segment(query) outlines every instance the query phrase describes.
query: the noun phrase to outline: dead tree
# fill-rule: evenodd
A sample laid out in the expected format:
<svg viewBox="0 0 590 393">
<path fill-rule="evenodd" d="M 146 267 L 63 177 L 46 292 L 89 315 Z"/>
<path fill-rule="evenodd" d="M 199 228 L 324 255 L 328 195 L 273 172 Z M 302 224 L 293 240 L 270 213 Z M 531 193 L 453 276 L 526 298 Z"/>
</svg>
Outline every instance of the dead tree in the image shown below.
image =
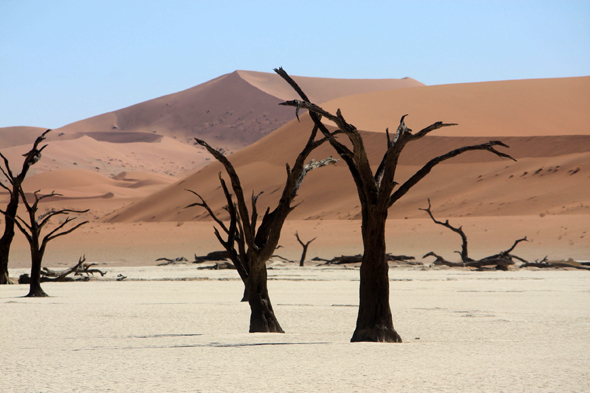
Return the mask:
<svg viewBox="0 0 590 393">
<path fill-rule="evenodd" d="M 414 134 L 404 123 L 406 115 L 402 116 L 400 123 L 392 138 L 386 129 L 386 151 L 375 173 L 372 171 L 362 138 L 356 127 L 346 121 L 339 109 L 335 115 L 312 103 L 298 85 L 283 69 L 274 70 L 299 94 L 301 100 L 286 101 L 280 104 L 310 111 L 310 117 L 342 159 L 347 164 L 356 186 L 361 205 L 362 235 L 364 250 L 363 259 L 360 269 L 360 295 L 358 316 L 355 331 L 350 341 L 370 341 L 401 342 L 400 336 L 394 329 L 389 301 L 389 290 L 388 265 L 386 260 L 385 225 L 389 208 L 429 173 L 438 164 L 468 151 L 483 150 L 493 153 L 500 157 L 511 157 L 496 150 L 496 146 L 508 147 L 500 141 L 492 141 L 482 144 L 462 147 L 432 159 L 401 185 L 394 180 L 400 154 L 406 145 L 422 138 L 431 132 L 441 128 L 457 124 L 437 122 Z M 322 122 L 323 117 L 336 124 L 338 130 L 332 134 Z M 335 138 L 336 134 L 344 134 L 352 146 L 352 149 Z"/>
<path fill-rule="evenodd" d="M 198 206 L 205 208 L 209 214 L 225 234 L 225 240 L 216 227 L 214 232 L 218 240 L 228 252 L 229 256 L 245 285 L 244 297 L 249 303 L 251 309 L 250 332 L 284 332 L 275 315 L 268 292 L 266 263 L 273 254 L 277 246 L 284 221 L 295 206 L 290 206 L 307 172 L 315 168 L 337 162 L 332 157 L 316 162 L 304 163 L 312 151 L 326 141 L 326 137 L 316 140 L 318 127 L 314 127 L 306 145 L 298 156 L 293 167 L 286 165 L 287 178 L 280 201 L 274 210 L 267 209 L 259 225 L 256 204 L 260 194 L 251 196 L 251 211 L 249 210 L 239 177 L 230 161 L 222 154 L 200 139 L 196 139 L 197 143 L 206 148 L 224 167 L 230 179 L 235 201 L 220 173 L 219 178 L 227 203 L 226 209 L 229 214 L 230 221 L 229 226 L 219 219 L 200 195 L 193 191 L 187 190 L 199 198 L 200 202 L 194 203 L 186 207 Z"/>
<path fill-rule="evenodd" d="M 444 223 L 435 219 L 431 211 L 431 203 L 429 198 L 428 200 L 428 208 L 424 209 L 420 208 L 418 209 L 428 213 L 433 222 L 437 224 L 445 227 L 456 233 L 461 237 L 462 241 L 462 245 L 461 252 L 455 251 L 455 252 L 460 254 L 462 263 L 473 261 L 468 255 L 468 243 L 467 238 L 461 227 L 456 228 L 450 225 L 448 219 Z"/>
<path fill-rule="evenodd" d="M 300 260 L 299 266 L 304 266 L 304 263 L 309 245 L 314 241 L 317 237 L 305 243 L 301 240 L 297 232 L 296 231 L 295 235 L 297 239 L 297 240 L 303 248 L 302 254 Z"/>
<path fill-rule="evenodd" d="M 18 189 L 28 214 L 28 222 L 18 215 L 14 218 L 9 218 L 5 211 L 1 211 L 8 219 L 12 219 L 19 229 L 25 236 L 30 244 L 31 258 L 31 276 L 30 289 L 27 297 L 46 297 L 47 295 L 41 287 L 41 269 L 42 261 L 48 242 L 58 237 L 66 235 L 89 222 L 85 221 L 67 229 L 63 229 L 76 217 L 70 217 L 69 213 L 86 213 L 88 210 L 81 211 L 68 209 L 54 210 L 37 217 L 38 205 L 43 199 L 62 195 L 53 192 L 45 195 L 39 196 L 39 191 L 34 192 L 33 196 L 34 200 L 32 204 L 28 201 L 20 185 Z M 43 237 L 41 237 L 41 231 L 49 222 L 54 216 L 67 215 L 66 219 Z"/>
<path fill-rule="evenodd" d="M 0 182 L 0 186 L 9 192 L 10 199 L 5 211 L 6 216 L 4 233 L 0 240 L 0 284 L 10 284 L 8 269 L 9 256 L 11 244 L 15 234 L 14 224 L 18 208 L 20 196 L 19 189 L 27 174 L 30 167 L 40 160 L 42 150 L 48 145 L 39 147 L 40 143 L 44 141 L 46 134 L 52 130 L 48 129 L 36 139 L 31 150 L 24 155 L 25 159 L 20 173 L 15 176 L 12 172 L 7 158 L 0 152 L 0 156 L 4 161 L 4 169 L 0 165 L 0 169 L 8 181 L 11 187 L 9 187 Z"/>
<path fill-rule="evenodd" d="M 418 209 L 427 212 L 434 223 L 443 226 L 460 235 L 462 242 L 461 252 L 456 251 L 461 257 L 461 262 L 451 262 L 431 251 L 422 257 L 434 256 L 436 259 L 433 264 L 436 265 L 443 265 L 451 267 L 470 267 L 479 269 L 483 269 L 488 266 L 492 266 L 499 270 L 508 270 L 509 266 L 514 265 L 514 259 L 526 262 L 525 260 L 511 253 L 520 242 L 527 241 L 526 237 L 516 240 L 510 248 L 497 254 L 493 255 L 477 260 L 468 257 L 468 244 L 467 237 L 461 227 L 455 227 L 451 225 L 448 220 L 444 222 L 436 220 L 431 210 L 431 203 L 429 198 L 427 209 Z"/>
</svg>

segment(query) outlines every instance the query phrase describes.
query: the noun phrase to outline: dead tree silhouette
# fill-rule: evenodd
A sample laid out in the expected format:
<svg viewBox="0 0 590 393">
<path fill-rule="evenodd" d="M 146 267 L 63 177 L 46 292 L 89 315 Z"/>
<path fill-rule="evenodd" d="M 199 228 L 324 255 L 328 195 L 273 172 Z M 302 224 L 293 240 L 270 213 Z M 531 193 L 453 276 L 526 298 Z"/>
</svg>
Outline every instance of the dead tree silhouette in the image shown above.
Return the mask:
<svg viewBox="0 0 590 393">
<path fill-rule="evenodd" d="M 400 185 L 394 180 L 400 154 L 408 143 L 419 140 L 437 129 L 457 125 L 452 123 L 437 122 L 413 134 L 404 121 L 407 115 L 402 116 L 396 132 L 393 137 L 386 131 L 386 151 L 375 173 L 373 174 L 361 134 L 356 128 L 345 120 L 339 109 L 335 115 L 310 102 L 307 96 L 297 84 L 283 69 L 279 68 L 275 70 L 297 93 L 302 98 L 284 102 L 280 105 L 296 107 L 296 115 L 300 109 L 307 109 L 312 120 L 347 165 L 355 183 L 361 205 L 362 234 L 364 251 L 360 271 L 359 309 L 355 331 L 350 341 L 372 341 L 401 342 L 401 338 L 394 328 L 389 300 L 389 283 L 388 272 L 389 268 L 386 258 L 385 225 L 389 208 L 427 175 L 438 164 L 468 151 L 481 150 L 490 152 L 500 157 L 513 158 L 496 150 L 496 146 L 508 147 L 499 141 L 491 141 L 483 144 L 461 147 L 430 160 L 412 176 Z M 331 133 L 322 122 L 322 117 L 336 123 L 337 131 Z M 336 134 L 343 134 L 351 145 L 352 149 L 337 139 Z"/>
</svg>

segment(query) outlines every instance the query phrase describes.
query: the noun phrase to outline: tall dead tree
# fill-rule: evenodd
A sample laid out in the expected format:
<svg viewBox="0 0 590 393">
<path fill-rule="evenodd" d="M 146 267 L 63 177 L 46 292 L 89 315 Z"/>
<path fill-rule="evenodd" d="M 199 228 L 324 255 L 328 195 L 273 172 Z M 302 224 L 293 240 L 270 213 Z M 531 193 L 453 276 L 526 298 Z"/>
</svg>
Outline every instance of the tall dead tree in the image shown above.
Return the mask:
<svg viewBox="0 0 590 393">
<path fill-rule="evenodd" d="M 245 285 L 244 297 L 249 303 L 251 311 L 249 332 L 284 332 L 275 315 L 268 292 L 266 263 L 273 254 L 278 244 L 282 227 L 287 216 L 296 207 L 291 205 L 306 174 L 309 170 L 337 162 L 332 157 L 319 161 L 305 162 L 309 154 L 328 139 L 324 138 L 315 140 L 319 129 L 315 126 L 305 146 L 297 158 L 293 167 L 286 165 L 287 178 L 280 201 L 274 210 L 267 209 L 259 225 L 256 204 L 260 194 L 251 196 L 251 211 L 249 210 L 239 177 L 230 161 L 222 154 L 200 139 L 196 139 L 197 143 L 206 148 L 224 167 L 231 181 L 231 187 L 235 196 L 231 194 L 220 173 L 220 181 L 227 203 L 226 209 L 230 217 L 229 226 L 219 219 L 201 196 L 195 192 L 187 189 L 201 200 L 186 207 L 199 206 L 205 208 L 209 214 L 225 234 L 225 239 L 216 227 L 214 231 L 219 241 L 227 251 Z"/>
<path fill-rule="evenodd" d="M 15 176 L 12 172 L 7 158 L 0 152 L 0 156 L 4 161 L 4 168 L 0 166 L 0 169 L 8 181 L 10 186 L 9 187 L 0 182 L 0 186 L 9 192 L 10 199 L 5 211 L 6 216 L 4 233 L 0 240 L 0 284 L 10 284 L 8 268 L 10 248 L 15 234 L 14 224 L 18 208 L 20 196 L 19 190 L 31 166 L 38 162 L 41 156 L 41 152 L 47 145 L 40 147 L 39 146 L 45 139 L 46 134 L 52 130 L 48 129 L 36 139 L 31 150 L 24 155 L 25 159 L 20 173 Z"/>
<path fill-rule="evenodd" d="M 389 301 L 389 283 L 388 272 L 389 268 L 386 258 L 385 225 L 389 208 L 429 173 L 437 164 L 468 151 L 484 150 L 502 157 L 512 158 L 496 150 L 495 146 L 508 147 L 500 141 L 492 141 L 482 144 L 462 147 L 432 159 L 401 185 L 394 180 L 400 154 L 406 145 L 422 138 L 435 130 L 457 124 L 437 122 L 414 134 L 404 123 L 405 114 L 402 118 L 395 134 L 391 137 L 387 129 L 386 151 L 375 173 L 372 171 L 362 138 L 356 127 L 346 121 L 338 109 L 335 115 L 312 103 L 298 85 L 283 69 L 274 70 L 299 94 L 301 100 L 291 100 L 280 104 L 295 107 L 297 112 L 301 109 L 308 109 L 312 120 L 347 165 L 355 183 L 361 204 L 362 234 L 364 252 L 360 270 L 360 293 L 358 317 L 355 330 L 351 341 L 401 342 L 401 338 L 394 328 Z M 334 133 L 330 132 L 322 122 L 323 117 L 337 124 L 338 131 L 346 136 L 352 146 L 352 149 L 337 140 Z"/>
<path fill-rule="evenodd" d="M 68 209 L 54 210 L 36 217 L 39 206 L 39 202 L 47 198 L 55 197 L 61 195 L 54 192 L 45 195 L 39 196 L 39 191 L 33 192 L 34 203 L 29 203 L 21 186 L 18 190 L 28 213 L 28 221 L 18 215 L 14 218 L 9 217 L 5 211 L 0 211 L 5 215 L 7 220 L 12 220 L 27 239 L 30 245 L 31 259 L 30 289 L 27 297 L 44 297 L 48 296 L 41 287 L 41 271 L 42 261 L 48 242 L 56 238 L 70 233 L 89 222 L 85 221 L 67 229 L 63 229 L 76 218 L 68 215 L 71 213 L 86 213 L 88 210 L 81 211 Z M 67 218 L 43 237 L 41 237 L 42 230 L 50 221 L 52 217 L 66 214 Z"/>
</svg>

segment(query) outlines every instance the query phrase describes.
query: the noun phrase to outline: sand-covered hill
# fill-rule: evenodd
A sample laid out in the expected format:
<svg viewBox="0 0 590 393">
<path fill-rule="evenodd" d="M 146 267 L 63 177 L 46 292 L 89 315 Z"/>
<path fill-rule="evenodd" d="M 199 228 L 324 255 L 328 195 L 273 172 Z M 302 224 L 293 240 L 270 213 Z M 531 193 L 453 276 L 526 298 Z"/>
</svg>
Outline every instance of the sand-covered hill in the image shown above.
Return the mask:
<svg viewBox="0 0 590 393">
<path fill-rule="evenodd" d="M 290 109 L 278 105 L 284 98 L 289 87 L 276 74 L 246 71 L 235 71 L 192 88 L 70 124 L 48 133 L 48 146 L 43 152 L 43 158 L 31 169 L 29 176 L 35 175 L 35 180 L 27 179 L 24 187 L 29 191 L 51 192 L 57 188 L 71 204 L 75 199 L 92 197 L 101 198 L 101 203 L 94 204 L 95 210 L 93 217 L 98 217 L 117 208 L 143 198 L 169 183 L 182 178 L 207 165 L 212 158 L 204 151 L 194 146 L 194 136 L 205 139 L 227 154 L 248 146 L 295 117 Z M 352 94 L 424 85 L 410 78 L 398 79 L 343 79 L 295 77 L 298 82 L 309 90 L 311 97 L 320 102 Z M 23 159 L 22 155 L 30 149 L 33 142 L 45 129 L 36 127 L 0 127 L 0 149 L 15 171 L 19 170 Z M 129 172 L 142 173 L 143 177 L 160 179 L 153 187 L 137 187 L 134 193 L 123 192 L 112 179 Z M 93 179 L 94 189 L 81 179 Z M 103 195 L 114 196 L 106 201 Z M 168 179 L 160 182 L 162 176 Z M 65 177 L 62 182 L 58 176 Z"/>
<path fill-rule="evenodd" d="M 590 214 L 590 129 L 587 124 L 590 108 L 590 78 L 566 78 L 560 79 L 495 82 L 412 88 L 360 94 L 337 99 L 323 104 L 326 109 L 342 108 L 344 117 L 356 125 L 395 129 L 402 114 L 410 113 L 406 124 L 416 131 L 438 120 L 460 123 L 445 133 L 459 136 L 431 136 L 411 144 L 401 157 L 398 179 L 402 182 L 431 158 L 463 145 L 480 143 L 499 138 L 510 146 L 509 153 L 519 161 L 502 160 L 484 152 L 471 152 L 437 167 L 431 175 L 404 197 L 391 211 L 391 218 L 419 217 L 425 214 L 417 209 L 426 205 L 427 198 L 432 198 L 434 210 L 445 216 L 474 216 L 561 214 Z M 303 115 L 300 122 L 292 121 L 270 135 L 229 157 L 242 177 L 242 182 L 248 193 L 265 191 L 259 200 L 261 209 L 277 200 L 283 184 L 285 163 L 292 162 L 311 131 L 311 120 Z M 213 163 L 197 173 L 112 216 L 113 221 L 179 221 L 208 218 L 200 208 L 184 209 L 195 198 L 184 189 L 196 190 L 222 215 L 224 202 L 216 175 L 223 170 L 218 163 Z M 333 167 L 323 168 L 308 175 L 299 195 L 300 206 L 292 213 L 291 219 L 347 219 L 359 217 L 358 201 L 353 183 L 344 164 L 340 163 Z M 372 162 L 377 165 L 385 147 L 385 135 L 381 132 L 363 132 Z M 335 153 L 326 145 L 312 154 L 311 158 L 320 159 Z"/>
<path fill-rule="evenodd" d="M 147 171 L 165 175 L 184 176 L 185 172 L 193 171 L 207 164 L 209 156 L 194 148 L 194 137 L 206 139 L 227 155 L 253 143 L 293 118 L 293 111 L 278 105 L 284 98 L 289 86 L 275 74 L 249 71 L 235 71 L 189 89 L 144 102 L 125 108 L 76 122 L 54 130 L 48 136 L 49 146 L 44 152 L 44 159 L 32 169 L 32 174 L 60 169 L 83 169 L 95 171 L 106 176 L 113 176 L 122 171 Z M 309 89 L 311 96 L 319 102 L 352 94 L 424 85 L 410 78 L 398 79 L 361 79 L 355 80 L 322 78 L 294 77 L 298 82 Z M 36 127 L 0 127 L 0 149 L 10 162 L 20 164 L 19 157 L 28 150 L 35 139 L 45 129 Z"/>
<path fill-rule="evenodd" d="M 390 209 L 387 240 L 391 252 L 419 257 L 432 250 L 451 256 L 460 244 L 455 235 L 433 224 L 422 210 L 430 197 L 433 211 L 441 220 L 450 216 L 452 224 L 463 225 L 469 236 L 472 256 L 485 256 L 508 248 L 515 239 L 528 236 L 530 242 L 518 246 L 518 255 L 532 260 L 544 257 L 588 260 L 590 241 L 587 231 L 587 218 L 590 211 L 590 134 L 588 118 L 590 111 L 590 78 L 566 78 L 414 87 L 350 95 L 320 104 L 329 109 L 342 108 L 345 118 L 363 130 L 366 145 L 375 167 L 385 149 L 384 128 L 396 129 L 400 116 L 408 112 L 407 125 L 416 131 L 436 121 L 454 122 L 460 125 L 443 129 L 407 146 L 401 158 L 397 180 L 401 183 L 432 157 L 462 145 L 500 139 L 511 147 L 506 150 L 519 161 L 502 160 L 486 152 L 470 152 L 436 167 L 430 175 Z M 136 131 L 90 129 L 85 135 L 56 135 L 25 184 L 26 191 L 61 192 L 65 197 L 43 203 L 40 212 L 63 207 L 91 210 L 83 217 L 94 222 L 55 242 L 45 258 L 50 267 L 68 265 L 81 255 L 110 264 L 151 264 L 158 258 L 199 255 L 219 249 L 206 213 L 197 207 L 184 209 L 196 199 L 186 188 L 200 193 L 223 218 L 225 201 L 219 188 L 218 173 L 224 171 L 204 150 L 167 135 Z M 290 216 L 281 239 L 282 254 L 296 259 L 300 247 L 292 235 L 297 230 L 306 239 L 317 237 L 312 254 L 329 257 L 363 251 L 359 231 L 359 207 L 355 187 L 343 162 L 309 173 L 295 202 L 301 203 Z M 312 129 L 308 114 L 301 114 L 301 123 L 294 119 L 263 138 L 229 156 L 236 167 L 247 193 L 265 191 L 259 199 L 259 211 L 276 201 L 283 187 L 286 162 L 292 162 Z M 27 242 L 18 235 L 12 250 L 11 264 L 26 266 L 29 260 Z M 249 86 L 259 85 L 268 96 L 281 95 L 272 79 L 251 73 Z M 1 147 L 14 163 L 30 146 Z M 319 159 L 335 154 L 326 144 L 309 157 Z M 27 129 L 32 138 L 43 129 Z M 292 119 L 294 109 L 283 108 Z M 7 130 L 0 130 L 2 141 Z M 216 140 L 207 140 L 216 147 Z"/>
</svg>

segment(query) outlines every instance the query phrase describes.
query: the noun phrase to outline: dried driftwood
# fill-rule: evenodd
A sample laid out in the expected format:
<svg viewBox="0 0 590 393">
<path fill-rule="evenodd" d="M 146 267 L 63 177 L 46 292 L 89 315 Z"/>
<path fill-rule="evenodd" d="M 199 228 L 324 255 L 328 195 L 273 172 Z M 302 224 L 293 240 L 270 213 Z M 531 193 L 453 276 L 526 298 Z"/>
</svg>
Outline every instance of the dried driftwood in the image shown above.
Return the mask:
<svg viewBox="0 0 590 393">
<path fill-rule="evenodd" d="M 230 259 L 230 254 L 228 251 L 224 250 L 222 251 L 215 251 L 211 252 L 204 256 L 197 256 L 195 253 L 193 263 L 200 263 L 212 261 L 224 261 L 228 259 Z"/>
<path fill-rule="evenodd" d="M 181 264 L 188 263 L 188 260 L 184 257 L 179 257 L 172 259 L 161 257 L 163 258 L 159 258 L 155 261 L 166 261 L 161 263 L 157 264 L 157 266 L 164 266 L 172 264 Z"/>
<path fill-rule="evenodd" d="M 448 220 L 442 222 L 435 219 L 431 211 L 431 204 L 428 198 L 428 208 L 424 209 L 419 209 L 427 212 L 434 223 L 445 227 L 460 235 L 462 242 L 461 252 L 456 251 L 461 257 L 461 262 L 452 262 L 433 252 L 426 253 L 423 258 L 431 256 L 435 257 L 434 265 L 443 265 L 451 267 L 466 267 L 475 268 L 479 270 L 485 270 L 490 268 L 498 270 L 508 270 L 509 266 L 516 265 L 515 260 L 521 262 L 519 268 L 529 267 L 548 268 L 572 268 L 590 270 L 590 268 L 574 261 L 561 262 L 563 261 L 551 262 L 547 261 L 547 256 L 540 261 L 530 262 L 516 255 L 512 254 L 512 252 L 520 242 L 528 241 L 527 237 L 517 239 L 510 248 L 497 254 L 493 255 L 477 260 L 468 257 L 467 238 L 461 227 L 454 227 L 450 225 Z"/>
<path fill-rule="evenodd" d="M 353 256 L 343 255 L 330 259 L 330 260 L 318 257 L 311 259 L 314 261 L 321 261 L 326 262 L 322 265 L 339 264 L 362 263 L 362 254 L 352 255 Z M 386 260 L 389 262 L 404 262 L 410 264 L 420 264 L 416 262 L 411 262 L 416 259 L 412 256 L 400 255 L 394 255 L 387 253 L 386 256 Z"/>
<path fill-rule="evenodd" d="M 211 266 L 203 266 L 196 268 L 200 270 L 206 270 L 204 269 L 211 270 L 231 270 L 231 269 L 235 270 L 236 268 L 232 262 L 228 261 L 224 261 L 222 262 L 218 262 Z"/>
<path fill-rule="evenodd" d="M 89 281 L 90 275 L 94 276 L 95 272 L 103 276 L 108 272 L 91 267 L 98 265 L 95 263 L 85 263 L 86 259 L 83 255 L 75 266 L 59 271 L 58 271 L 43 267 L 41 271 L 41 282 L 53 282 L 76 281 Z M 28 274 L 24 274 L 19 277 L 19 284 L 30 284 L 30 277 Z M 72 274 L 75 276 L 82 276 L 78 278 L 68 277 Z"/>
</svg>

